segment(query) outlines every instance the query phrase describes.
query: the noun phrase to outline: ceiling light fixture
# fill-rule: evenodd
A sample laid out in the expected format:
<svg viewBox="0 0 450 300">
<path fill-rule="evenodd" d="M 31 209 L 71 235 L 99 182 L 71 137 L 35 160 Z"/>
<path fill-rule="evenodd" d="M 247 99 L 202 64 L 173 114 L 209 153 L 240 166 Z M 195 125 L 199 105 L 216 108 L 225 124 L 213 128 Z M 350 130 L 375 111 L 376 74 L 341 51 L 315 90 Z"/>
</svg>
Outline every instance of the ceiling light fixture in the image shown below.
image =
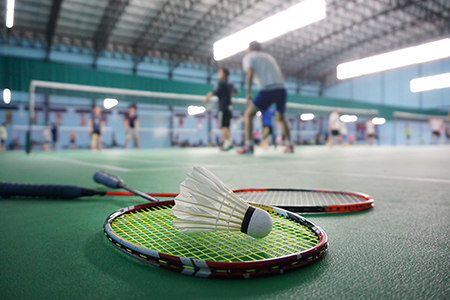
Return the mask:
<svg viewBox="0 0 450 300">
<path fill-rule="evenodd" d="M 326 18 L 326 4 L 325 0 L 306 0 L 246 28 L 240 31 L 222 39 L 213 44 L 214 58 L 217 61 L 222 60 L 235 54 L 247 49 L 250 42 L 255 41 L 262 43 L 270 40 L 294 30 L 301 28 Z"/>
<path fill-rule="evenodd" d="M 340 64 L 337 67 L 337 78 L 341 80 L 356 77 L 363 75 L 384 71 L 411 65 L 427 62 L 444 58 L 450 57 L 450 38 L 440 40 L 412 47 L 402 49 L 378 55 Z"/>
</svg>

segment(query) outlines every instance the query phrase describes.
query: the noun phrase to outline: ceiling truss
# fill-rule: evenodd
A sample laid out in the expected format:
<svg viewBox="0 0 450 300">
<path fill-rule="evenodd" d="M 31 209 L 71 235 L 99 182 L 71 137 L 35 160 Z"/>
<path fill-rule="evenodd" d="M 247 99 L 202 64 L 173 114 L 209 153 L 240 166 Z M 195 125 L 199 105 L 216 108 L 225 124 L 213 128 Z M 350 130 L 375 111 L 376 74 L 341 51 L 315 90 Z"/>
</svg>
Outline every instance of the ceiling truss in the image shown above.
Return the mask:
<svg viewBox="0 0 450 300">
<path fill-rule="evenodd" d="M 218 63 L 213 59 L 212 46 L 214 42 L 297 3 L 303 0 L 168 0 L 22 0 L 16 2 L 15 25 L 12 29 L 0 28 L 0 42 L 45 49 L 48 60 L 52 51 L 82 51 L 93 56 L 93 67 L 97 66 L 99 57 L 107 55 L 106 51 L 133 61 L 133 68 L 136 73 L 140 64 L 147 61 L 168 65 L 169 78 L 180 66 L 192 68 L 197 65 L 206 71 L 206 80 L 210 80 L 220 66 L 226 66 L 231 69 L 240 69 L 243 52 Z M 321 21 L 263 44 L 264 50 L 272 54 L 279 63 L 284 74 L 294 80 L 299 91 L 306 84 L 318 84 L 321 89 L 336 82 L 335 68 L 340 63 L 450 36 L 450 2 L 446 0 L 327 0 L 327 18 Z M 5 0 L 0 3 L 0 18 L 5 16 Z"/>
</svg>

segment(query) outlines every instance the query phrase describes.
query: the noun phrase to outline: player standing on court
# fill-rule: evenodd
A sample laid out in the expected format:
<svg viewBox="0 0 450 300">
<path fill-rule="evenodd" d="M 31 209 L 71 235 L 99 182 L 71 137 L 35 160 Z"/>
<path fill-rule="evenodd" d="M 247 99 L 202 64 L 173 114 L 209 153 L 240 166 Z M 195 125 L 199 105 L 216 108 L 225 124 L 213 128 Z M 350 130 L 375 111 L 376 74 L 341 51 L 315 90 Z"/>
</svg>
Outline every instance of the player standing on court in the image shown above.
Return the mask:
<svg viewBox="0 0 450 300">
<path fill-rule="evenodd" d="M 339 118 L 339 109 L 336 109 L 330 114 L 329 119 L 329 125 L 330 135 L 326 143 L 327 146 L 332 147 L 334 144 L 334 140 L 340 136 L 340 128 L 341 126 Z"/>
<path fill-rule="evenodd" d="M 373 123 L 373 117 L 371 117 L 366 121 L 365 126 L 366 132 L 368 144 L 372 145 L 376 137 L 376 131 L 375 126 Z"/>
<path fill-rule="evenodd" d="M 408 123 L 405 124 L 405 128 L 406 144 L 408 145 L 410 144 L 411 132 L 411 130 Z"/>
<path fill-rule="evenodd" d="M 139 133 L 139 129 L 140 125 L 138 117 L 136 111 L 136 107 L 133 103 L 132 105 L 130 105 L 128 109 L 128 113 L 125 117 L 123 124 L 124 127 L 126 131 L 125 149 L 127 149 L 130 138 L 132 136 L 134 137 L 135 145 L 135 146 L 138 150 L 140 148 Z"/>
<path fill-rule="evenodd" d="M 6 149 L 7 130 L 7 124 L 5 121 L 0 128 L 0 151 L 5 151 Z"/>
<path fill-rule="evenodd" d="M 237 92 L 236 88 L 234 87 L 233 83 L 228 80 L 229 70 L 225 68 L 219 68 L 218 73 L 219 83 L 203 98 L 203 102 L 209 101 L 207 100 L 214 95 L 218 97 L 219 107 L 219 119 L 221 126 L 221 130 L 223 137 L 223 142 L 221 150 L 226 151 L 230 150 L 233 147 L 231 139 L 230 126 L 230 122 L 232 118 L 232 103 L 231 99 Z"/>
<path fill-rule="evenodd" d="M 431 142 L 433 144 L 437 144 L 441 135 L 441 131 L 442 131 L 444 125 L 444 121 L 441 117 L 437 116 L 435 116 L 429 119 L 429 123 L 431 127 L 432 131 Z"/>
<path fill-rule="evenodd" d="M 280 68 L 274 58 L 269 54 L 262 51 L 261 44 L 256 41 L 250 43 L 247 53 L 242 61 L 243 68 L 247 75 L 247 108 L 244 113 L 245 139 L 245 144 L 243 148 L 236 150 L 240 154 L 253 154 L 254 142 L 252 133 L 253 131 L 253 118 L 259 110 L 264 111 L 274 102 L 277 110 L 276 114 L 283 130 L 284 137 L 286 138 L 286 146 L 285 153 L 294 153 L 294 148 L 291 142 L 289 127 L 285 118 L 287 96 L 286 85 L 282 74 Z M 258 94 L 252 102 L 252 90 L 253 78 L 260 89 Z"/>
<path fill-rule="evenodd" d="M 58 130 L 57 125 L 56 123 L 52 123 L 51 131 L 52 137 L 52 149 L 55 150 L 56 150 L 57 146 L 58 136 Z"/>
<path fill-rule="evenodd" d="M 261 44 L 253 40 L 250 44 L 246 54 L 243 59 L 243 68 L 246 73 L 247 81 L 247 91 L 246 95 L 247 101 L 247 108 L 244 114 L 244 122 L 246 143 L 243 148 L 236 150 L 240 154 L 252 154 L 254 150 L 253 127 L 253 118 L 258 110 L 265 111 L 271 104 L 276 103 L 276 112 L 277 118 L 281 124 L 286 141 L 286 146 L 285 153 L 293 153 L 294 149 L 291 142 L 289 127 L 285 118 L 287 95 L 286 85 L 280 69 L 277 63 L 273 57 L 267 53 L 262 52 Z M 253 79 L 255 79 L 255 83 L 259 86 L 260 90 L 256 97 L 252 100 L 251 87 L 252 89 Z"/>
<path fill-rule="evenodd" d="M 91 150 L 94 151 L 101 150 L 101 135 L 103 131 L 104 123 L 101 113 L 101 107 L 96 105 L 93 110 L 93 114 L 89 124 L 90 129 L 91 133 Z"/>
</svg>

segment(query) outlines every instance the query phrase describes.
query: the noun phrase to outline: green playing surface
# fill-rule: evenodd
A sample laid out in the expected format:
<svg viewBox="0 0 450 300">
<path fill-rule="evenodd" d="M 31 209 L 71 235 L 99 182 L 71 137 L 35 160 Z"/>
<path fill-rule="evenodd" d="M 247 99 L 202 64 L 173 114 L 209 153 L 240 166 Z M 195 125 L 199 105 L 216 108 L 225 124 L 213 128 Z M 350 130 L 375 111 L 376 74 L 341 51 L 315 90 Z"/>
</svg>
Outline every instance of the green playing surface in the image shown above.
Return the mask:
<svg viewBox="0 0 450 300">
<path fill-rule="evenodd" d="M 213 148 L 185 149 L 163 149 L 132 151 L 115 150 L 92 153 L 88 151 L 70 151 L 51 153 L 34 152 L 28 156 L 21 152 L 0 153 L 0 180 L 27 183 L 70 184 L 107 190 L 93 181 L 92 176 L 96 170 L 103 169 L 122 178 L 131 186 L 146 192 L 178 192 L 179 185 L 193 166 L 202 164 L 208 167 L 231 188 L 309 188 L 357 191 L 371 195 L 375 201 L 375 207 L 368 211 L 326 215 L 314 214 L 304 215 L 325 230 L 329 237 L 329 251 L 322 260 L 306 268 L 279 276 L 251 280 L 227 281 L 194 278 L 155 268 L 132 259 L 115 249 L 103 235 L 102 228 L 105 218 L 119 208 L 145 202 L 137 197 L 91 197 L 78 200 L 22 199 L 0 199 L 0 299 L 262 299 L 446 299 L 450 293 L 450 146 L 384 147 L 356 146 L 347 148 L 297 147 L 294 155 L 282 155 L 282 149 L 263 151 L 259 149 L 254 156 L 239 156 L 232 152 L 223 153 Z"/>
</svg>

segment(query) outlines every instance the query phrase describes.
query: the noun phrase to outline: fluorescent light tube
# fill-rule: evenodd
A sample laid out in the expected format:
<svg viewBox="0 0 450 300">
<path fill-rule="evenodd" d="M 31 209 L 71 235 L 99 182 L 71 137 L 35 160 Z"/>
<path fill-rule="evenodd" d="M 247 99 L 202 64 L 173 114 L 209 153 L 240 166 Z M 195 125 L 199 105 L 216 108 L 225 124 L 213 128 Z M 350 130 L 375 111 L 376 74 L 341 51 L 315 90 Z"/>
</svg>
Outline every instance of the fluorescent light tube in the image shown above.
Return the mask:
<svg viewBox="0 0 450 300">
<path fill-rule="evenodd" d="M 194 106 L 192 105 L 187 108 L 187 111 L 190 116 L 191 115 L 195 115 L 203 113 L 206 111 L 206 108 L 202 106 Z"/>
<path fill-rule="evenodd" d="M 214 58 L 216 61 L 221 60 L 247 49 L 250 42 L 255 41 L 262 43 L 292 31 L 306 26 L 323 19 L 326 17 L 326 5 L 325 0 L 306 0 L 285 10 L 261 21 L 242 30 L 216 42 L 213 44 Z"/>
<path fill-rule="evenodd" d="M 314 118 L 314 114 L 310 113 L 305 113 L 300 116 L 300 117 L 302 121 L 304 121 L 313 120 Z"/>
<path fill-rule="evenodd" d="M 445 39 L 412 47 L 402 49 L 350 62 L 339 64 L 337 67 L 337 78 L 341 80 L 378 72 L 431 61 L 450 57 L 450 38 Z"/>
<path fill-rule="evenodd" d="M 382 117 L 376 117 L 372 118 L 372 123 L 375 125 L 381 125 L 386 123 L 386 119 Z"/>
<path fill-rule="evenodd" d="M 6 20 L 6 27 L 8 28 L 12 28 L 14 24 L 14 16 L 15 0 L 8 0 L 7 3 Z"/>
<path fill-rule="evenodd" d="M 419 92 L 438 89 L 446 88 L 450 87 L 450 73 L 446 73 L 442 74 L 431 76 L 412 79 L 410 82 L 410 88 L 411 92 Z"/>
<path fill-rule="evenodd" d="M 345 115 L 347 114 L 340 116 L 340 121 L 347 123 L 354 122 L 356 122 L 358 118 L 357 117 L 356 115 Z"/>
<path fill-rule="evenodd" d="M 5 104 L 9 104 L 11 101 L 11 91 L 7 88 L 6 87 L 3 91 L 3 100 Z"/>
<path fill-rule="evenodd" d="M 105 98 L 103 104 L 105 109 L 110 109 L 114 107 L 118 104 L 118 100 L 113 98 Z"/>
</svg>

